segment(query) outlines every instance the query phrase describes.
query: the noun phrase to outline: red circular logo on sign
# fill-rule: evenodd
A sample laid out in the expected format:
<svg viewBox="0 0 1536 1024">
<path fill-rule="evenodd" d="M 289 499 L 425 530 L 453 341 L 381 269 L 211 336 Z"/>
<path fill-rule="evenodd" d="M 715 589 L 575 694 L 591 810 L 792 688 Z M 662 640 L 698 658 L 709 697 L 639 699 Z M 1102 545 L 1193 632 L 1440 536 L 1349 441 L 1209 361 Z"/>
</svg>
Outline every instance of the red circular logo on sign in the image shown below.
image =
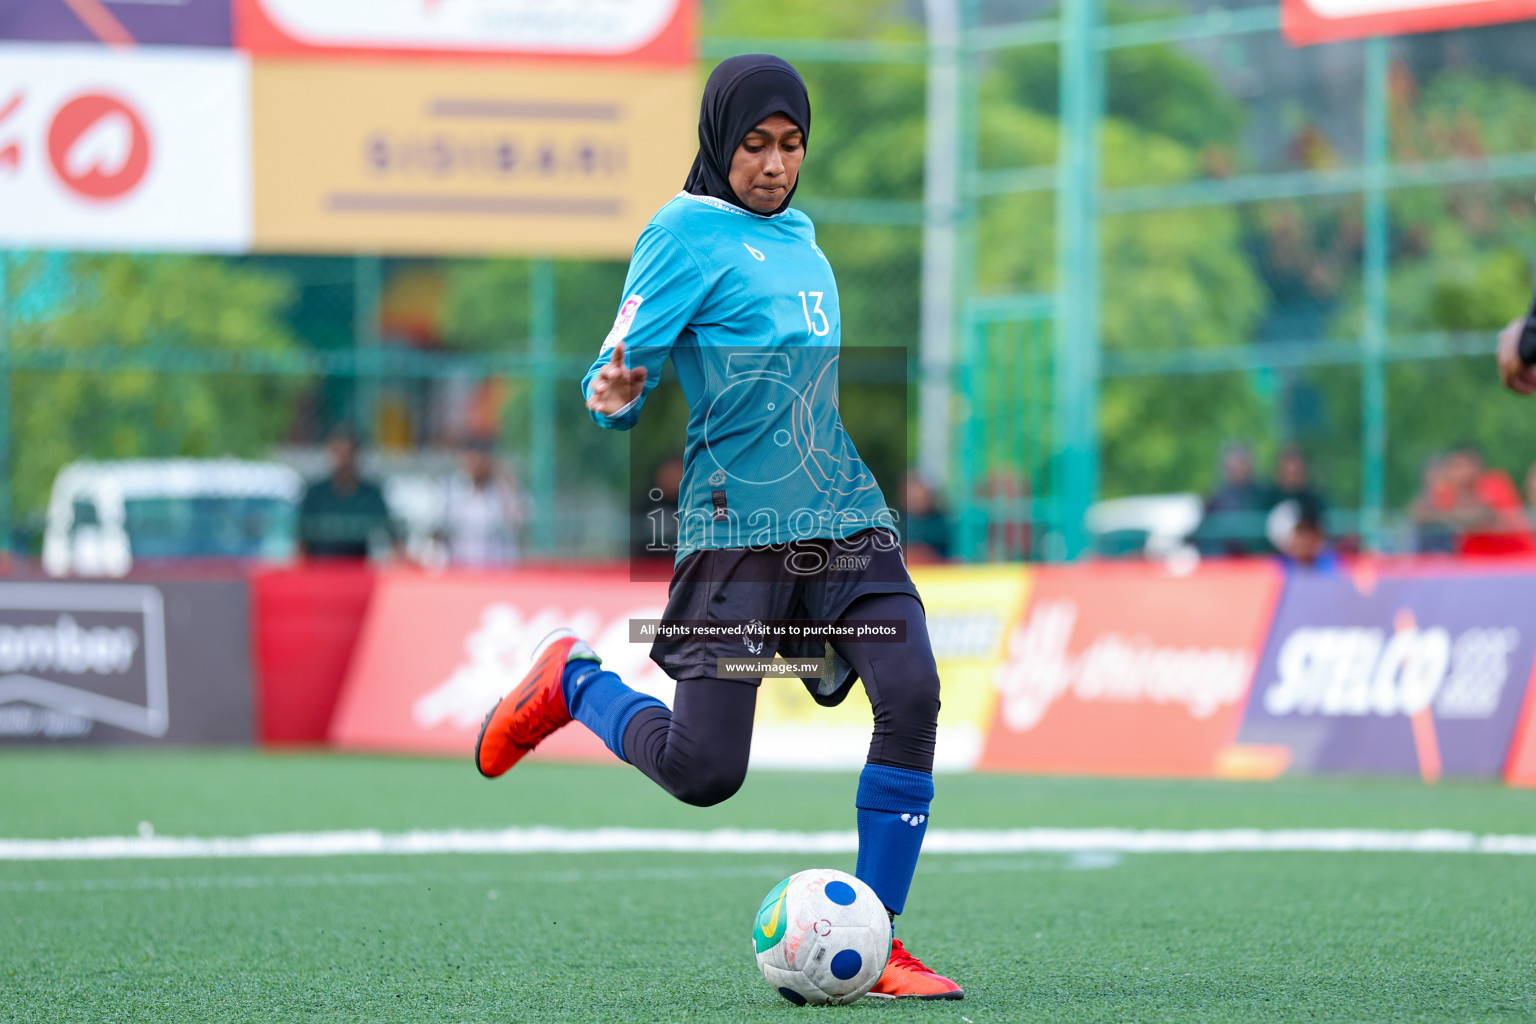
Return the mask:
<svg viewBox="0 0 1536 1024">
<path fill-rule="evenodd" d="M 150 158 L 149 136 L 139 115 L 121 100 L 103 94 L 85 94 L 70 100 L 57 112 L 49 129 L 48 146 L 52 166 L 63 183 L 74 192 L 89 199 L 112 200 L 120 198 L 140 183 L 148 167 Z"/>
</svg>

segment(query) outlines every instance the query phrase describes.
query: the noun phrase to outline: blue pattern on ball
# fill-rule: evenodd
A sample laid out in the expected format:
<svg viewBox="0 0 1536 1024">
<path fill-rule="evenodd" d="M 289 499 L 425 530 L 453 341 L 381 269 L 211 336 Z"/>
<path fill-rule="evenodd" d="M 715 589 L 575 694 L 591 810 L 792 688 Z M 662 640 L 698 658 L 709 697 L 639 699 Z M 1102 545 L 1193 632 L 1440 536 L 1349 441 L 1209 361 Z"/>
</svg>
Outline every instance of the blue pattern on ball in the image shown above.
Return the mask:
<svg viewBox="0 0 1536 1024">
<path fill-rule="evenodd" d="M 787 987 L 780 987 L 778 990 L 779 994 L 797 1006 L 801 1006 L 806 1005 L 807 999 L 799 993 Z"/>
<path fill-rule="evenodd" d="M 856 893 L 853 887 L 842 881 L 832 881 L 825 886 L 825 894 L 833 903 L 843 906 L 853 905 L 857 897 Z"/>
<path fill-rule="evenodd" d="M 855 976 L 862 967 L 862 956 L 854 949 L 845 949 L 836 954 L 832 959 L 830 969 L 833 975 L 840 980 L 847 980 Z"/>
</svg>

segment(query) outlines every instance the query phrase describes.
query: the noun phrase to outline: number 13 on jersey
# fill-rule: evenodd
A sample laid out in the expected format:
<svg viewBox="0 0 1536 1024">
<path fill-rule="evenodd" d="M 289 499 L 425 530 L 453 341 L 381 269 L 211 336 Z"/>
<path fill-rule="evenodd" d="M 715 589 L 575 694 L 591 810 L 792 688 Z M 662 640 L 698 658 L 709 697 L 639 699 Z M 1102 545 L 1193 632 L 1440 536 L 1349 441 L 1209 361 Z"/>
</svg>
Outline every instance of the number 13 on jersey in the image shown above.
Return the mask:
<svg viewBox="0 0 1536 1024">
<path fill-rule="evenodd" d="M 798 294 L 801 300 L 808 331 L 815 336 L 823 337 L 829 334 L 831 329 L 827 316 L 820 306 L 825 293 L 818 291 L 800 291 Z"/>
</svg>

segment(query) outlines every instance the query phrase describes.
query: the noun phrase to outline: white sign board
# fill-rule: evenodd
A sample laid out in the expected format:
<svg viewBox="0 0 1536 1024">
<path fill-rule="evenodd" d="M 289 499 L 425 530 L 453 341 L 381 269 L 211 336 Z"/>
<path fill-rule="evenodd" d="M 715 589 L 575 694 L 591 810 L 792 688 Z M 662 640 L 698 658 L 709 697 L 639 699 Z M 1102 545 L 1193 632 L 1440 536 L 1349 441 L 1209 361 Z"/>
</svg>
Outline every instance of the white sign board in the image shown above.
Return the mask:
<svg viewBox="0 0 1536 1024">
<path fill-rule="evenodd" d="M 679 0 L 433 0 L 424 4 L 421 0 L 256 0 L 256 4 L 278 30 L 313 47 L 389 48 L 558 53 L 599 56 L 628 53 L 654 40 L 675 18 Z"/>
<path fill-rule="evenodd" d="M 250 161 L 250 76 L 248 59 L 237 53 L 142 48 L 127 52 L 84 46 L 0 45 L 0 246 L 98 250 L 245 251 L 252 235 Z"/>
</svg>

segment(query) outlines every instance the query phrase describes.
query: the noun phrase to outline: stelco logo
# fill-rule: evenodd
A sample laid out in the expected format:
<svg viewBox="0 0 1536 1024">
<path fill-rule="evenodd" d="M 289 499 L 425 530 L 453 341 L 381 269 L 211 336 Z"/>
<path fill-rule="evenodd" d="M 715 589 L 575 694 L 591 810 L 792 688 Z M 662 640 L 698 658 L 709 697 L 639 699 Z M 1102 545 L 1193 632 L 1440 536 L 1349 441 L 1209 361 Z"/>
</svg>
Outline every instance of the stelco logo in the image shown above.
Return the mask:
<svg viewBox="0 0 1536 1024">
<path fill-rule="evenodd" d="M 1509 673 L 1510 656 L 1519 644 L 1519 632 L 1513 628 L 1471 628 L 1453 638 L 1443 627 L 1418 628 L 1409 613 L 1402 613 L 1394 632 L 1368 627 L 1298 628 L 1286 637 L 1276 658 L 1277 679 L 1263 690 L 1263 706 L 1270 715 L 1377 716 L 1415 715 L 1433 706 L 1440 718 L 1482 719 L 1492 716 L 1498 708 Z"/>
<path fill-rule="evenodd" d="M 1238 648 L 1158 646 L 1146 637 L 1102 631 L 1076 656 L 1068 652 L 1079 609 L 1073 600 L 1045 600 L 1035 606 L 1026 622 L 1009 635 L 1007 657 L 996 678 L 1005 724 L 1018 733 L 1034 728 L 1058 699 L 1069 692 L 1080 702 L 1163 703 L 1183 705 L 1192 717 L 1203 719 L 1212 716 L 1221 706 L 1234 704 L 1243 698 L 1254 666 L 1250 652 Z"/>
</svg>

